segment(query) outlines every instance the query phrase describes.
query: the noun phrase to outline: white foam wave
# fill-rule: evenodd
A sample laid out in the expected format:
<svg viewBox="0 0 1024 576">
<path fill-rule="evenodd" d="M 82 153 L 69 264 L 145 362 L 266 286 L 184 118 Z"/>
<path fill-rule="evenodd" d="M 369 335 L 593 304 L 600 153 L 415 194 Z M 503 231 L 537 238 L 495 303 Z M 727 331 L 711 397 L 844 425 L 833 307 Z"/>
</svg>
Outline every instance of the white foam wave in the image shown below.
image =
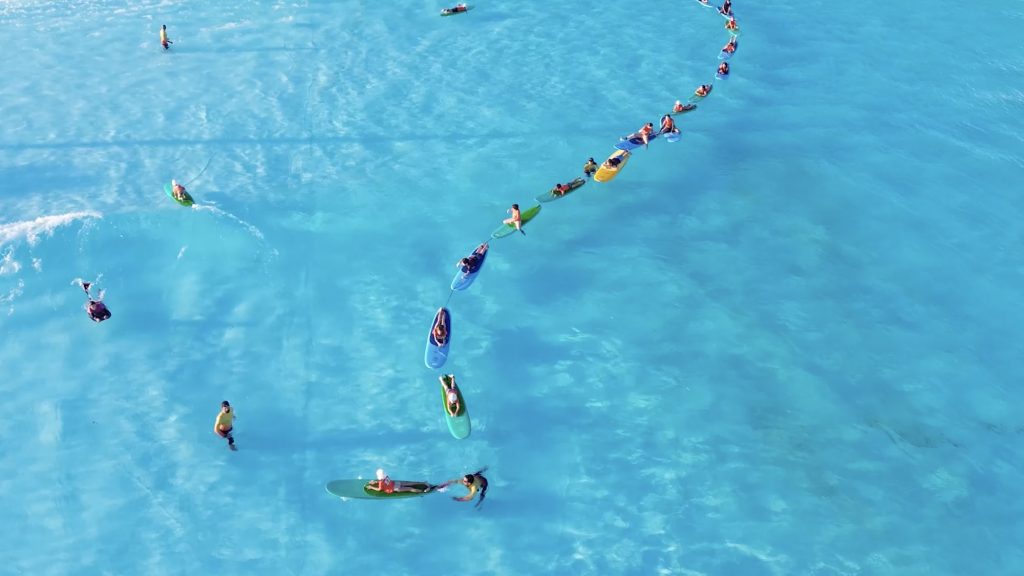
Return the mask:
<svg viewBox="0 0 1024 576">
<path fill-rule="evenodd" d="M 78 220 L 93 218 L 102 218 L 102 214 L 92 211 L 82 211 L 56 215 L 43 216 L 30 220 L 5 224 L 0 224 L 0 246 L 25 238 L 29 245 L 35 245 L 38 241 L 40 236 L 52 234 L 55 229 Z"/>
<path fill-rule="evenodd" d="M 22 268 L 20 262 L 14 259 L 14 253 L 13 249 L 9 249 L 0 260 L 0 276 L 17 274 L 17 272 Z"/>
<path fill-rule="evenodd" d="M 211 205 L 206 205 L 194 204 L 193 208 L 197 210 L 208 210 L 218 215 L 234 221 L 242 226 L 252 235 L 261 241 L 265 240 L 262 232 L 255 226 L 230 213 Z"/>
</svg>

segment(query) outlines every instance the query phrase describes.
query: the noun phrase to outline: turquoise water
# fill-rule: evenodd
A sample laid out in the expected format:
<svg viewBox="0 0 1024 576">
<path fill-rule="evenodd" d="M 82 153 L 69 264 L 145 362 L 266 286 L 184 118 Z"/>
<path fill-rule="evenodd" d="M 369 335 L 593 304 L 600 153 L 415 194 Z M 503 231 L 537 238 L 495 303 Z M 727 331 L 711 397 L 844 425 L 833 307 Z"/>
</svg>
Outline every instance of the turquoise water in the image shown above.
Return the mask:
<svg viewBox="0 0 1024 576">
<path fill-rule="evenodd" d="M 994 21 L 1010 30 L 1024 19 L 1018 4 L 938 2 L 916 11 L 897 3 L 736 3 L 742 33 L 730 74 L 694 112 L 678 118 L 683 139 L 637 151 L 619 177 L 548 204 L 523 235 L 497 240 L 475 285 L 452 297 L 453 341 L 446 371 L 456 372 L 474 423 L 471 437 L 457 442 L 446 431 L 435 372 L 423 366 L 423 347 L 433 314 L 447 299 L 455 262 L 495 229 L 507 210 L 577 176 L 587 156 L 603 161 L 617 141 L 712 79 L 726 34 L 722 17 L 690 0 L 626 4 L 478 2 L 471 13 L 439 19 L 440 3 L 398 2 L 3 2 L 0 6 L 0 94 L 5 120 L 0 126 L 0 470 L 0 572 L 16 574 L 507 574 L 854 575 L 1019 574 L 1024 571 L 1021 443 L 1021 281 L 1024 45 L 991 33 Z M 444 495 L 390 502 L 340 501 L 322 489 L 332 479 L 369 477 L 381 466 L 397 479 L 442 481 L 486 465 L 492 488 L 479 512 Z M 88 322 L 76 279 L 97 280 L 114 317 L 101 325 Z M 237 407 L 237 454 L 210 432 L 220 400 Z M 200 207 L 182 209 L 161 191 L 171 177 L 187 183 Z M 156 42 L 163 22 L 175 43 L 167 54 Z"/>
</svg>

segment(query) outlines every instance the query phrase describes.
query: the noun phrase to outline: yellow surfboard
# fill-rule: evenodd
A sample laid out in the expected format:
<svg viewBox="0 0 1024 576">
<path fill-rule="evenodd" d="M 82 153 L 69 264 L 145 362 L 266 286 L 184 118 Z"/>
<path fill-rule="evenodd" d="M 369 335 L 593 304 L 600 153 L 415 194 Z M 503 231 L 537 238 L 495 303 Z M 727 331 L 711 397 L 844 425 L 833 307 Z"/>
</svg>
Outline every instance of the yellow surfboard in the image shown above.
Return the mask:
<svg viewBox="0 0 1024 576">
<path fill-rule="evenodd" d="M 626 165 L 631 155 L 629 151 L 617 150 L 609 158 L 606 162 L 601 165 L 593 177 L 595 181 L 604 183 L 614 179 L 622 168 Z M 618 165 L 610 169 L 606 164 L 614 159 L 619 159 Z"/>
</svg>

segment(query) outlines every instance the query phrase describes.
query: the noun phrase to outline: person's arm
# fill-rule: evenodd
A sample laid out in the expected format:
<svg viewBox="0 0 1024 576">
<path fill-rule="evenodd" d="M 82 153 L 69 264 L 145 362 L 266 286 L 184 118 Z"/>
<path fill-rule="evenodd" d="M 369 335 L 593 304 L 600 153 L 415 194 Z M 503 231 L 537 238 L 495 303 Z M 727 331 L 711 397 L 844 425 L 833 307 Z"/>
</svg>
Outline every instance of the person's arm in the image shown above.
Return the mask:
<svg viewBox="0 0 1024 576">
<path fill-rule="evenodd" d="M 462 497 L 451 497 L 457 501 L 464 502 L 472 500 L 477 490 L 476 483 L 472 483 L 468 488 L 469 490 L 468 494 Z"/>
</svg>

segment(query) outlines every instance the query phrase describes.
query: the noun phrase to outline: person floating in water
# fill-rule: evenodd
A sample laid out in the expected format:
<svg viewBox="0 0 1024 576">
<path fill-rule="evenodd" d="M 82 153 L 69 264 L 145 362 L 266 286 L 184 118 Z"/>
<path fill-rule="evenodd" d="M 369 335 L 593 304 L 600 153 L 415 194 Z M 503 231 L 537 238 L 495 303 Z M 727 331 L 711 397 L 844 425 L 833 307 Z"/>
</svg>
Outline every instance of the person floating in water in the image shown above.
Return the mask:
<svg viewBox="0 0 1024 576">
<path fill-rule="evenodd" d="M 586 177 L 589 178 L 598 170 L 598 165 L 595 161 L 593 157 L 590 157 L 584 167 L 583 170 Z"/>
<path fill-rule="evenodd" d="M 164 50 L 168 50 L 170 44 L 174 43 L 168 39 L 166 28 L 166 25 L 162 25 L 160 32 L 160 41 L 162 46 Z"/>
<path fill-rule="evenodd" d="M 707 84 L 702 84 L 694 92 L 695 96 L 701 97 L 705 97 L 710 93 L 711 89 L 711 85 Z"/>
<path fill-rule="evenodd" d="M 452 497 L 454 500 L 464 502 L 471 501 L 479 490 L 479 497 L 475 507 L 479 508 L 482 504 L 485 498 L 488 487 L 488 481 L 482 474 L 488 469 L 486 467 L 471 474 L 467 474 L 460 479 L 451 481 L 445 484 L 460 482 L 469 489 L 468 495 L 460 497 Z"/>
<path fill-rule="evenodd" d="M 104 293 L 103 289 L 95 299 L 90 292 L 93 283 L 85 282 L 79 282 L 88 297 L 88 301 L 85 308 L 91 320 L 98 323 L 106 320 L 111 317 L 111 313 L 102 300 Z"/>
<path fill-rule="evenodd" d="M 441 15 L 449 15 L 468 11 L 468 6 L 464 3 L 460 3 L 455 6 L 451 8 L 442 9 Z"/>
<path fill-rule="evenodd" d="M 724 77 L 729 75 L 730 69 L 728 62 L 721 62 L 717 70 L 717 74 Z"/>
<path fill-rule="evenodd" d="M 470 274 L 479 270 L 484 256 L 488 249 L 488 244 L 485 242 L 477 247 L 471 255 L 460 260 L 457 264 L 463 274 Z"/>
<path fill-rule="evenodd" d="M 431 334 L 438 347 L 443 347 L 447 342 L 449 334 L 448 328 L 445 322 L 446 316 L 444 308 L 441 308 L 437 313 L 434 320 L 434 325 Z"/>
<path fill-rule="evenodd" d="M 172 194 L 175 200 L 180 202 L 185 200 L 185 195 L 187 191 L 183 185 L 179 184 L 176 180 L 172 179 Z"/>
<path fill-rule="evenodd" d="M 440 381 L 444 389 L 446 402 L 446 410 L 450 417 L 455 417 L 463 410 L 460 402 L 454 374 L 450 374 L 440 376 Z"/>
<path fill-rule="evenodd" d="M 521 228 L 522 223 L 520 209 L 518 204 L 512 204 L 511 208 L 506 212 L 510 213 L 510 218 L 503 220 L 503 224 L 513 225 L 517 231 L 524 235 L 526 234 Z"/>
<path fill-rule="evenodd" d="M 216 418 L 214 428 L 214 432 L 219 436 L 227 439 L 228 446 L 232 451 L 237 450 L 232 433 L 235 414 L 228 401 L 224 400 L 221 404 L 221 409 Z"/>
</svg>

